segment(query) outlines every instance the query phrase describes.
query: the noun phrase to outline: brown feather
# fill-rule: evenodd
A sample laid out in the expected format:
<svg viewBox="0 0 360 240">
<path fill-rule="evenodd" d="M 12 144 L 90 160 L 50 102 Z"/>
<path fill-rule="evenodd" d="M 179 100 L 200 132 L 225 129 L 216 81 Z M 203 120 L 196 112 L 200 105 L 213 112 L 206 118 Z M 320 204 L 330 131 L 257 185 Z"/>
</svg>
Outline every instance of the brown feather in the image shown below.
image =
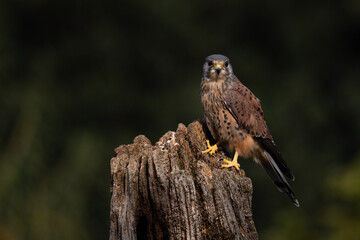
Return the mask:
<svg viewBox="0 0 360 240">
<path fill-rule="evenodd" d="M 225 97 L 224 103 L 228 109 L 237 121 L 240 127 L 241 127 L 249 134 L 254 137 L 264 137 L 272 139 L 272 137 L 268 129 L 265 121 L 263 117 L 263 112 L 259 101 L 251 91 L 238 80 L 233 82 L 232 86 L 227 89 L 227 93 Z"/>
<path fill-rule="evenodd" d="M 286 180 L 285 176 L 292 180 L 295 179 L 293 175 L 276 147 L 272 137 L 264 119 L 264 114 L 258 98 L 245 86 L 239 81 L 233 73 L 232 68 L 225 56 L 219 55 L 210 55 L 206 60 L 203 67 L 203 75 L 200 94 L 204 112 L 205 121 L 212 135 L 217 141 L 221 145 L 230 150 L 235 149 L 238 155 L 245 158 L 251 157 L 264 168 L 277 187 L 291 198 L 295 205 L 299 207 L 299 203 Z M 216 71 L 213 67 L 216 66 Z"/>
<path fill-rule="evenodd" d="M 285 176 L 292 180 L 296 179 L 288 167 L 281 154 L 277 149 L 270 133 L 267 127 L 265 120 L 263 116 L 263 111 L 261 107 L 260 102 L 250 90 L 239 81 L 238 80 L 234 82 L 231 88 L 228 89 L 228 93 L 225 99 L 225 105 L 237 121 L 239 125 L 244 127 L 248 134 L 254 137 L 267 152 L 269 152 Z"/>
</svg>

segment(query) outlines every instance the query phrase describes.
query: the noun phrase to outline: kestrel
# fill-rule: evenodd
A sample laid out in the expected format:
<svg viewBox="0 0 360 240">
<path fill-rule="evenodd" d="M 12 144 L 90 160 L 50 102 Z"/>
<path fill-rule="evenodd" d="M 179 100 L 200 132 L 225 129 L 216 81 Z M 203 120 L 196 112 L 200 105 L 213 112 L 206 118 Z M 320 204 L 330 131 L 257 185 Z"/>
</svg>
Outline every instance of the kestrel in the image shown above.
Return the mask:
<svg viewBox="0 0 360 240">
<path fill-rule="evenodd" d="M 264 114 L 259 100 L 246 86 L 242 84 L 234 74 L 228 58 L 222 55 L 215 54 L 207 57 L 203 66 L 203 74 L 201 84 L 201 100 L 204 112 L 206 123 L 212 135 L 217 142 L 212 147 L 207 139 L 208 149 L 202 152 L 212 154 L 216 152 L 219 145 L 223 146 L 232 151 L 236 150 L 232 161 L 224 159 L 225 164 L 221 167 L 234 167 L 239 170 L 238 157 L 251 158 L 264 168 L 278 189 L 283 192 L 291 199 L 295 206 L 299 207 L 299 203 L 294 194 L 285 177 L 293 181 L 294 177 L 276 146 L 264 119 Z"/>
</svg>

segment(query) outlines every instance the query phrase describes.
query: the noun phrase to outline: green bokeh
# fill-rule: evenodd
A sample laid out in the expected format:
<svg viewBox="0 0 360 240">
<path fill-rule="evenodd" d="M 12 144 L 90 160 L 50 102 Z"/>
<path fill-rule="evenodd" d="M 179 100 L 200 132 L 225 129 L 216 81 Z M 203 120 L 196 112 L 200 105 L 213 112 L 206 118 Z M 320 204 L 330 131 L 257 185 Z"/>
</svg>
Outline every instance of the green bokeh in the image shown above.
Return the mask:
<svg viewBox="0 0 360 240">
<path fill-rule="evenodd" d="M 277 143 L 297 179 L 292 185 L 300 201 L 302 208 L 295 208 L 286 197 L 279 193 L 260 167 L 249 161 L 241 160 L 240 164 L 252 179 L 254 186 L 253 207 L 255 224 L 262 239 L 357 239 L 360 234 L 360 157 L 360 3 L 355 0 L 333 2 L 307 1 L 296 2 L 282 1 L 263 2 L 249 1 L 98 1 L 14 1 L 2 0 L 0 6 L 0 239 L 107 239 L 109 227 L 110 176 L 109 161 L 114 154 L 113 149 L 121 144 L 131 143 L 136 134 L 145 134 L 154 144 L 167 130 L 175 130 L 180 122 L 187 124 L 203 116 L 198 93 L 204 58 L 212 53 L 221 53 L 230 57 L 236 76 L 261 99 L 267 122 Z"/>
</svg>

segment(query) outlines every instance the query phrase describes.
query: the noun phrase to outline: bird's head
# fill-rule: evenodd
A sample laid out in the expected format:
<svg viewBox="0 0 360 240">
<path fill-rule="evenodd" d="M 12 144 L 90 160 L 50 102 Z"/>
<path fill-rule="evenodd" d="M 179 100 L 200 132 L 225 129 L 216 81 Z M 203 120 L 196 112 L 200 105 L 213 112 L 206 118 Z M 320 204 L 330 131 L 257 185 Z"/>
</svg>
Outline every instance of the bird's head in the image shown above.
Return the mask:
<svg viewBox="0 0 360 240">
<path fill-rule="evenodd" d="M 214 81 L 225 80 L 228 75 L 233 73 L 232 67 L 228 58 L 225 56 L 219 54 L 215 54 L 207 57 L 203 66 L 203 79 L 205 79 L 209 81 Z"/>
</svg>

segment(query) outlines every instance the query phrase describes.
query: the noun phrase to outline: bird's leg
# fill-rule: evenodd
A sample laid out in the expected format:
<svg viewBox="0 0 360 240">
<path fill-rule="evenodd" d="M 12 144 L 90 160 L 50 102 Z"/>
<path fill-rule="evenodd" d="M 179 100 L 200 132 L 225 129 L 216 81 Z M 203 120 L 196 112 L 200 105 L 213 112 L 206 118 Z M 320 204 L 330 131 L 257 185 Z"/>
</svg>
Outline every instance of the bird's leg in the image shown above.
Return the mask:
<svg viewBox="0 0 360 240">
<path fill-rule="evenodd" d="M 208 149 L 201 152 L 204 153 L 210 153 L 211 155 L 215 153 L 217 153 L 215 152 L 219 149 L 217 145 L 218 144 L 216 144 L 212 146 L 210 144 L 209 140 L 206 140 L 207 145 Z"/>
<path fill-rule="evenodd" d="M 237 162 L 238 156 L 238 154 L 236 150 L 235 153 L 233 160 L 231 161 L 224 159 L 223 160 L 226 164 L 227 162 L 226 166 L 224 163 L 222 166 L 224 168 L 230 167 L 234 166 L 238 171 L 240 166 L 241 165 Z"/>
</svg>

